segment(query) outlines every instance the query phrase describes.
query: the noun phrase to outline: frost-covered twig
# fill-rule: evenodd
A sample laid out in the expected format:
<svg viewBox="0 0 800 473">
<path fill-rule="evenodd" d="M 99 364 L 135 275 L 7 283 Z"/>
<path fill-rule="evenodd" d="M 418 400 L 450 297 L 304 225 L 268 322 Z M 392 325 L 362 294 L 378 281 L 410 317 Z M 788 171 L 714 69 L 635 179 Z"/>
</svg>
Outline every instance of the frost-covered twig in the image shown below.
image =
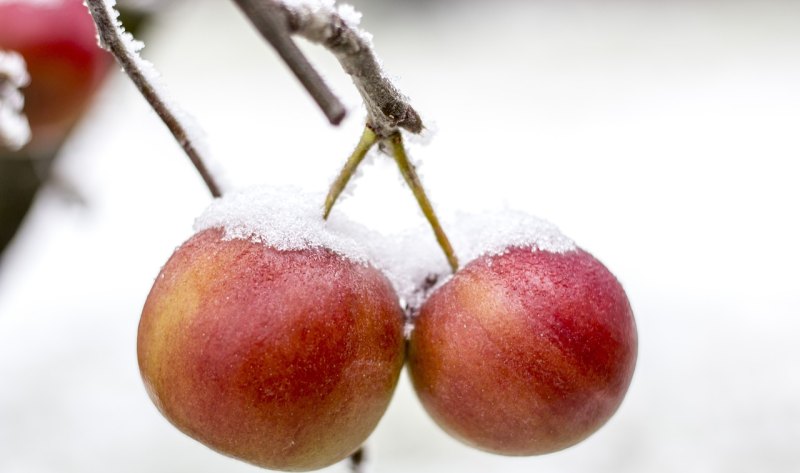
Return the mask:
<svg viewBox="0 0 800 473">
<path fill-rule="evenodd" d="M 29 142 L 31 135 L 30 128 L 26 118 L 22 113 L 24 102 L 23 96 L 19 89 L 27 85 L 30 81 L 24 59 L 18 54 L 14 52 L 5 52 L 0 49 L 0 148 L 6 148 L 13 151 L 17 150 Z"/>
<path fill-rule="evenodd" d="M 278 51 L 285 60 L 287 56 L 294 58 L 296 47 L 286 35 L 286 31 L 303 37 L 310 41 L 324 46 L 334 54 L 344 69 L 352 78 L 364 101 L 368 114 L 368 125 L 379 137 L 386 138 L 402 129 L 418 134 L 424 129 L 420 117 L 407 100 L 392 83 L 384 72 L 374 52 L 370 35 L 359 28 L 360 14 L 347 5 L 336 8 L 333 0 L 235 0 L 240 7 L 261 33 Z M 302 76 L 295 70 L 301 80 L 305 82 Z M 278 37 L 279 41 L 275 42 L 272 37 Z"/>
<path fill-rule="evenodd" d="M 335 0 L 235 0 L 265 38 L 272 43 L 283 58 L 298 56 L 303 65 L 308 63 L 289 37 L 287 31 L 324 46 L 336 56 L 344 70 L 350 75 L 364 102 L 368 113 L 367 126 L 361 140 L 330 189 L 324 207 L 323 216 L 327 219 L 337 200 L 370 149 L 378 143 L 390 150 L 406 182 L 414 194 L 454 272 L 458 269 L 458 259 L 439 221 L 411 162 L 406 153 L 400 129 L 419 134 L 424 128 L 420 116 L 388 78 L 374 52 L 371 35 L 358 27 L 362 16 L 349 5 L 335 7 Z"/>
<path fill-rule="evenodd" d="M 97 26 L 100 45 L 112 53 L 135 85 L 169 129 L 190 159 L 213 196 L 218 198 L 222 192 L 219 184 L 207 167 L 203 152 L 198 148 L 203 139 L 190 133 L 191 128 L 187 126 L 188 116 L 173 104 L 167 102 L 165 94 L 158 89 L 158 76 L 152 65 L 141 58 L 137 52 L 144 46 L 134 39 L 130 33 L 125 32 L 118 18 L 119 13 L 115 10 L 115 0 L 84 0 Z"/>
</svg>

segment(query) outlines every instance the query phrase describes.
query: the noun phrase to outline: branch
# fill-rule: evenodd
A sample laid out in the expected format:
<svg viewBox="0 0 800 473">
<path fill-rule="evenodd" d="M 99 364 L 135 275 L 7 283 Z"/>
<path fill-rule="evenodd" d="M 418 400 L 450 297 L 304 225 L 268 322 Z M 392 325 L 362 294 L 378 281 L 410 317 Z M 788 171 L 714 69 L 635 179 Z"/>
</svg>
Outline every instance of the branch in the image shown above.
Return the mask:
<svg viewBox="0 0 800 473">
<path fill-rule="evenodd" d="M 19 89 L 27 85 L 30 80 L 24 60 L 20 55 L 14 52 L 5 52 L 0 49 L 0 148 L 5 148 L 12 151 L 18 150 L 30 141 L 31 131 L 27 120 L 22 111 L 24 104 L 24 98 Z"/>
<path fill-rule="evenodd" d="M 351 473 L 364 473 L 365 467 L 365 459 L 366 455 L 364 445 L 357 450 L 349 457 L 348 462 L 349 469 Z"/>
<path fill-rule="evenodd" d="M 365 104 L 368 115 L 365 131 L 359 143 L 330 189 L 324 205 L 323 218 L 327 219 L 334 205 L 370 149 L 377 143 L 388 146 L 405 180 L 413 192 L 424 215 L 429 222 L 453 272 L 458 269 L 458 259 L 437 217 L 412 164 L 407 156 L 400 129 L 419 134 L 424 127 L 419 115 L 389 79 L 381 66 L 373 49 L 371 36 L 359 28 L 360 16 L 352 7 L 344 6 L 335 9 L 333 0 L 235 0 L 265 38 L 272 43 L 282 57 L 307 63 L 302 54 L 296 55 L 296 46 L 288 36 L 288 32 L 299 35 L 314 43 L 321 44 L 334 54 L 343 68 L 351 77 Z"/>
<path fill-rule="evenodd" d="M 346 115 L 346 111 L 343 105 L 292 40 L 283 13 L 276 3 L 267 1 L 234 0 L 236 3 L 266 40 L 270 43 L 323 111 L 331 124 L 338 125 Z"/>
<path fill-rule="evenodd" d="M 305 70 L 299 74 L 290 60 L 308 64 L 286 33 L 296 34 L 325 47 L 334 54 L 343 68 L 351 77 L 365 104 L 368 115 L 368 125 L 379 137 L 386 138 L 402 129 L 419 134 L 423 129 L 423 124 L 418 114 L 385 74 L 374 52 L 369 34 L 358 28 L 359 14 L 346 5 L 335 10 L 331 4 L 317 0 L 234 0 L 261 33 L 273 46 L 289 64 L 304 83 Z M 316 92 L 309 89 L 313 97 Z"/>
<path fill-rule="evenodd" d="M 203 154 L 198 148 L 199 137 L 190 135 L 189 128 L 183 122 L 189 117 L 174 105 L 167 102 L 163 93 L 159 91 L 156 82 L 157 74 L 152 66 L 139 57 L 137 51 L 143 46 L 125 31 L 117 18 L 119 14 L 114 8 L 115 0 L 86 0 L 85 2 L 96 24 L 101 47 L 111 52 L 138 89 L 165 124 L 186 153 L 208 188 L 213 197 L 221 197 L 221 188 L 207 167 Z"/>
</svg>

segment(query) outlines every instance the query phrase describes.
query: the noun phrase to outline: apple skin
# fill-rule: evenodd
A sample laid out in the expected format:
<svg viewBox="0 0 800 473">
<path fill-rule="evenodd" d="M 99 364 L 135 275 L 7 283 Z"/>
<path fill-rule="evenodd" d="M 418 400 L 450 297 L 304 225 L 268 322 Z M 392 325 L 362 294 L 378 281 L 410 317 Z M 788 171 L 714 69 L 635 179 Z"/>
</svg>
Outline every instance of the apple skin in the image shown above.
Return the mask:
<svg viewBox="0 0 800 473">
<path fill-rule="evenodd" d="M 455 276 L 432 294 L 422 307 L 411 335 L 408 360 L 411 379 L 420 400 L 433 419 L 452 436 L 478 449 L 504 455 L 535 455 L 561 450 L 583 440 L 603 425 L 618 408 L 631 381 L 637 354 L 637 333 L 631 308 L 623 289 L 616 279 L 599 261 L 583 250 L 555 253 L 524 248 L 511 248 L 501 255 L 480 257 L 457 272 Z"/>
<path fill-rule="evenodd" d="M 69 130 L 82 114 L 93 94 L 110 68 L 112 57 L 98 46 L 95 26 L 82 0 L 64 0 L 54 5 L 29 2 L 12 2 L 0 3 L 0 49 L 17 51 L 24 57 L 31 80 L 30 85 L 22 90 L 26 101 L 24 111 L 30 122 L 33 142 L 28 146 L 47 150 L 58 145 Z"/>
<path fill-rule="evenodd" d="M 221 453 L 267 468 L 294 471 L 318 469 L 337 462 L 355 451 L 374 429 L 389 404 L 404 361 L 404 315 L 390 283 L 377 269 L 352 262 L 326 249 L 280 251 L 261 243 L 238 239 L 224 240 L 219 228 L 199 232 L 176 251 L 160 273 L 146 301 L 138 331 L 138 362 L 148 393 L 164 416 L 183 432 Z"/>
</svg>

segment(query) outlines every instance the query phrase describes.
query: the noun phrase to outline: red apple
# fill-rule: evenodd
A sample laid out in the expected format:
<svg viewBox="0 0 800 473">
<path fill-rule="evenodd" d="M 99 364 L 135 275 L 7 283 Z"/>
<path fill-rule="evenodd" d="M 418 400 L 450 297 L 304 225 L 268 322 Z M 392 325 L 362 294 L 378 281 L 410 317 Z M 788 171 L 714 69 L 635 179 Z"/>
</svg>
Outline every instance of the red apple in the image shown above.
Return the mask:
<svg viewBox="0 0 800 473">
<path fill-rule="evenodd" d="M 424 407 L 438 424 L 457 439 L 482 450 L 507 455 L 532 455 L 557 451 L 577 443 L 601 427 L 618 408 L 631 380 L 637 353 L 637 334 L 629 302 L 620 284 L 605 267 L 587 252 L 577 249 L 560 253 L 513 246 L 500 254 L 480 257 L 463 268 L 428 299 L 422 307 L 410 339 L 409 368 L 414 387 Z"/>
<path fill-rule="evenodd" d="M 33 140 L 31 146 L 49 151 L 53 147 L 58 146 L 66 133 L 79 117 L 110 66 L 112 59 L 110 55 L 98 47 L 95 26 L 82 0 L 66 0 L 46 2 L 22 2 L 14 0 L 0 3 L 0 49 L 16 51 L 24 57 L 31 77 L 31 84 L 23 90 L 26 102 L 24 110 L 31 124 Z"/>
<path fill-rule="evenodd" d="M 179 429 L 217 451 L 263 467 L 286 470 L 309 470 L 324 467 L 347 457 L 361 445 L 375 427 L 390 402 L 404 359 L 404 316 L 395 293 L 387 279 L 374 267 L 354 262 L 326 249 L 281 250 L 246 239 L 224 239 L 222 230 L 213 228 L 199 232 L 176 251 L 159 274 L 145 305 L 138 332 L 138 360 L 148 392 L 162 413 Z"/>
</svg>

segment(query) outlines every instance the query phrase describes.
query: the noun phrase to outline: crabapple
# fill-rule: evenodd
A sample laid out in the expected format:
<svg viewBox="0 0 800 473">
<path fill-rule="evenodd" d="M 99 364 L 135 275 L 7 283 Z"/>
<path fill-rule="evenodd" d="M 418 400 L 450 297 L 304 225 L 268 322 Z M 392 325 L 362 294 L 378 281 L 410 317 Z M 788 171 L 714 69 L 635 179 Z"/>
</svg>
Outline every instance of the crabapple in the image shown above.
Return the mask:
<svg viewBox="0 0 800 473">
<path fill-rule="evenodd" d="M 423 304 L 410 339 L 408 364 L 413 385 L 425 409 L 443 429 L 464 443 L 489 452 L 510 455 L 536 455 L 564 449 L 584 439 L 603 425 L 620 405 L 632 377 L 637 353 L 637 335 L 632 311 L 622 287 L 612 274 L 590 254 L 580 249 L 558 252 L 515 246 L 495 254 L 481 256 L 461 269 Z"/>
<path fill-rule="evenodd" d="M 324 248 L 284 250 L 248 239 L 226 239 L 219 227 L 202 230 L 174 252 L 157 278 L 144 307 L 138 334 L 138 361 L 147 390 L 162 414 L 183 432 L 220 452 L 269 469 L 308 470 L 325 467 L 352 454 L 372 432 L 388 405 L 404 361 L 404 316 L 393 288 L 381 272 L 368 265 L 357 263 Z"/>
<path fill-rule="evenodd" d="M 82 0 L 62 0 L 50 2 L 26 2 L 16 1 L 0 2 L 0 49 L 16 51 L 24 57 L 31 79 L 30 85 L 23 90 L 25 97 L 25 111 L 32 128 L 32 146 L 46 150 L 59 145 L 64 136 L 80 116 L 92 95 L 109 69 L 112 59 L 110 55 L 98 47 L 94 23 Z"/>
</svg>

